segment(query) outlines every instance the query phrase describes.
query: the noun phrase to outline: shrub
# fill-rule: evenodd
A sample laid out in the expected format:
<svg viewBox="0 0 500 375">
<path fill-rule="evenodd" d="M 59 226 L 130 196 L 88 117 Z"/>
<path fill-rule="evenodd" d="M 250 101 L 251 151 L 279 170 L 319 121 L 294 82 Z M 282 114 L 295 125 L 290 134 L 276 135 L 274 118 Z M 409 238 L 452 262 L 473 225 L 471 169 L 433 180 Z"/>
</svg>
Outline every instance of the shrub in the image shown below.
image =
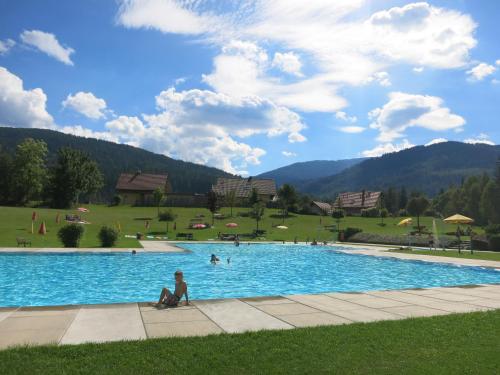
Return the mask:
<svg viewBox="0 0 500 375">
<path fill-rule="evenodd" d="M 101 243 L 102 248 L 103 247 L 113 247 L 115 244 L 118 238 L 118 232 L 113 228 L 105 226 L 103 226 L 100 230 L 98 234 L 98 237 Z"/>
<path fill-rule="evenodd" d="M 424 213 L 424 216 L 434 217 L 438 217 L 437 211 L 435 209 L 431 208 L 427 209 Z"/>
<path fill-rule="evenodd" d="M 77 224 L 70 224 L 61 228 L 58 232 L 58 237 L 62 242 L 64 247 L 78 247 L 81 238 L 84 232 L 84 226 Z"/>
<path fill-rule="evenodd" d="M 379 215 L 380 213 L 378 208 L 374 207 L 372 208 L 366 209 L 362 209 L 361 212 L 361 216 L 364 217 L 370 217 L 374 218 L 375 217 L 379 217 Z"/>
<path fill-rule="evenodd" d="M 489 250 L 489 244 L 488 240 L 484 237 L 480 236 L 473 236 L 471 240 L 471 245 L 472 249 L 477 250 Z"/>
<path fill-rule="evenodd" d="M 485 232 L 487 235 L 488 236 L 496 235 L 500 234 L 500 224 L 491 224 L 485 227 Z"/>
<path fill-rule="evenodd" d="M 491 235 L 489 238 L 489 249 L 493 251 L 500 251 L 500 235 Z"/>
<path fill-rule="evenodd" d="M 402 217 L 409 216 L 407 210 L 405 209 L 400 209 L 398 213 L 399 217 Z"/>
<path fill-rule="evenodd" d="M 112 201 L 112 205 L 115 206 L 119 206 L 122 202 L 122 196 L 117 194 L 117 195 L 114 196 Z"/>
<path fill-rule="evenodd" d="M 352 236 L 358 233 L 362 232 L 362 229 L 358 228 L 348 227 L 344 230 L 344 239 L 346 240 L 350 238 Z"/>
</svg>

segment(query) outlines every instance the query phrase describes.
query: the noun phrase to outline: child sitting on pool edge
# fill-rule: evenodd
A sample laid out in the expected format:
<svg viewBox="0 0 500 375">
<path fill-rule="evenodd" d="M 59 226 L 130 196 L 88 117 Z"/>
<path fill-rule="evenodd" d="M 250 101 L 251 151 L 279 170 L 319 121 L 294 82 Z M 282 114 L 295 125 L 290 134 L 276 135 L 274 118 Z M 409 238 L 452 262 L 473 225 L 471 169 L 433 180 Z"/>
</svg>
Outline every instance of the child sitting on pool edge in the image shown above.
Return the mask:
<svg viewBox="0 0 500 375">
<path fill-rule="evenodd" d="M 174 273 L 175 281 L 176 280 L 174 294 L 167 288 L 163 288 L 158 301 L 156 305 L 158 307 L 162 305 L 169 307 L 176 307 L 179 303 L 183 296 L 185 296 L 186 304 L 187 305 L 189 304 L 187 284 L 183 281 L 183 271 L 178 270 Z"/>
</svg>

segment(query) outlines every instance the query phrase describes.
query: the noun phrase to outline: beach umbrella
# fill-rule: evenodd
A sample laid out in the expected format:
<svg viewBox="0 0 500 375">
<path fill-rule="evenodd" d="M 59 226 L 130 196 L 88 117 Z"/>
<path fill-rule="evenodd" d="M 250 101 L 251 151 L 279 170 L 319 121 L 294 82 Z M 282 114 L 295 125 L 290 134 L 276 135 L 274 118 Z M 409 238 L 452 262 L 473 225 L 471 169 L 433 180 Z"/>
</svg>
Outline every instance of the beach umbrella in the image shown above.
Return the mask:
<svg viewBox="0 0 500 375">
<path fill-rule="evenodd" d="M 453 224 L 471 224 L 475 221 L 473 219 L 459 214 L 456 214 L 442 220 L 446 223 Z"/>
<path fill-rule="evenodd" d="M 44 235 L 45 235 L 47 231 L 46 229 L 45 222 L 42 222 L 39 229 L 38 233 Z"/>
<path fill-rule="evenodd" d="M 288 229 L 288 227 L 283 225 L 280 225 L 275 228 L 279 229 Z"/>
<path fill-rule="evenodd" d="M 194 229 L 202 229 L 206 228 L 206 225 L 204 224 L 195 224 L 191 227 Z"/>
<path fill-rule="evenodd" d="M 396 225 L 399 226 L 407 226 L 412 224 L 412 218 L 407 218 L 402 220 Z"/>
<path fill-rule="evenodd" d="M 233 228 L 238 227 L 238 224 L 236 223 L 227 223 L 225 226 L 229 228 Z"/>
</svg>

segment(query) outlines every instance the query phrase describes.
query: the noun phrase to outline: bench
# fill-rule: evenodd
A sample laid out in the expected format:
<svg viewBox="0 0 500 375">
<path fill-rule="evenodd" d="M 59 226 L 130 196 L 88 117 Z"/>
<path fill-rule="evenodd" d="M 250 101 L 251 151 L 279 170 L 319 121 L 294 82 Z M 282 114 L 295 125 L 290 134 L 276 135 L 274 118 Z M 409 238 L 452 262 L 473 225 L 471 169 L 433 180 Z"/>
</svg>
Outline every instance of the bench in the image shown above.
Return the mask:
<svg viewBox="0 0 500 375">
<path fill-rule="evenodd" d="M 31 241 L 24 238 L 17 237 L 16 239 L 17 243 L 17 246 L 19 246 L 23 245 L 25 248 L 26 246 L 27 245 L 31 246 Z"/>
<path fill-rule="evenodd" d="M 193 234 L 191 233 L 177 233 L 176 238 L 176 239 L 180 239 L 193 240 Z"/>
</svg>

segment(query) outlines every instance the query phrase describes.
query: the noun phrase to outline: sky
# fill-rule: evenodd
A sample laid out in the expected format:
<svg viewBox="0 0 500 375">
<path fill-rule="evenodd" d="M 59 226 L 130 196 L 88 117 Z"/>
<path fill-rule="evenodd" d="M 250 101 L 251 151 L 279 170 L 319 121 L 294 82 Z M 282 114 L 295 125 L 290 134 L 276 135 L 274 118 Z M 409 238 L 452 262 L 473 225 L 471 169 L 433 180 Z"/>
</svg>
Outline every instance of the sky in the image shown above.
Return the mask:
<svg viewBox="0 0 500 375">
<path fill-rule="evenodd" d="M 217 167 L 236 174 L 253 175 L 299 161 L 340 159 L 378 156 L 418 145 L 427 145 L 449 140 L 493 144 L 500 144 L 500 47 L 497 22 L 500 15 L 500 2 L 487 0 L 466 0 L 417 2 L 382 0 L 226 0 L 37 0 L 0 1 L 0 126 L 53 129 L 67 133 L 125 143 L 176 158 Z"/>
</svg>

